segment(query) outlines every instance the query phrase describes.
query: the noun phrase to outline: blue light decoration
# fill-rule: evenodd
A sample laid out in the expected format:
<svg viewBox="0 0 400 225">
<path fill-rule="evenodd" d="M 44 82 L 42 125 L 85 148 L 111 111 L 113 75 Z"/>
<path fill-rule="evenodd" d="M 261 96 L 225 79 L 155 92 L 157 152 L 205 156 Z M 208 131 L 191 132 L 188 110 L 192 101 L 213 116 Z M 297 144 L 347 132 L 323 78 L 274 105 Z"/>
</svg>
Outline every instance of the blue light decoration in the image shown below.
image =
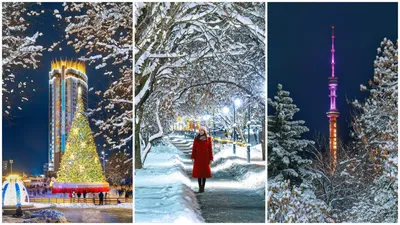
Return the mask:
<svg viewBox="0 0 400 225">
<path fill-rule="evenodd" d="M 5 184 L 5 186 L 2 191 L 2 205 L 4 206 L 5 195 L 8 188 L 8 184 L 9 183 Z"/>
<path fill-rule="evenodd" d="M 30 203 L 29 202 L 29 195 L 21 179 L 18 175 L 9 175 L 3 183 L 2 196 L 2 206 L 5 207 L 12 207 L 19 206 L 30 207 L 34 205 Z"/>
<path fill-rule="evenodd" d="M 17 206 L 21 206 L 21 195 L 19 185 L 18 183 L 15 183 L 16 194 L 17 200 L 17 204 L 16 204 Z"/>
</svg>

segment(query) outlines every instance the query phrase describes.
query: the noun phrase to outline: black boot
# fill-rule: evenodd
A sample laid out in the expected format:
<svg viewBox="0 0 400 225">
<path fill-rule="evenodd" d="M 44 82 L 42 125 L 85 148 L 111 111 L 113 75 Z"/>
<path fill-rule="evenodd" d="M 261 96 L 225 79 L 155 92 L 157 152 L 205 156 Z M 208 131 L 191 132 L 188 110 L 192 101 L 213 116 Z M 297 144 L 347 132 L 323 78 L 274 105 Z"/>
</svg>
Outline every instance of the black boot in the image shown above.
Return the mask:
<svg viewBox="0 0 400 225">
<path fill-rule="evenodd" d="M 205 188 L 206 178 L 202 178 L 201 181 L 202 181 L 201 184 L 201 189 L 203 193 L 205 190 Z"/>
<path fill-rule="evenodd" d="M 200 193 L 202 193 L 202 183 L 200 182 L 202 182 L 201 178 L 198 178 L 199 192 Z"/>
<path fill-rule="evenodd" d="M 204 191 L 204 186 L 200 186 L 200 188 L 199 193 L 203 193 Z"/>
</svg>

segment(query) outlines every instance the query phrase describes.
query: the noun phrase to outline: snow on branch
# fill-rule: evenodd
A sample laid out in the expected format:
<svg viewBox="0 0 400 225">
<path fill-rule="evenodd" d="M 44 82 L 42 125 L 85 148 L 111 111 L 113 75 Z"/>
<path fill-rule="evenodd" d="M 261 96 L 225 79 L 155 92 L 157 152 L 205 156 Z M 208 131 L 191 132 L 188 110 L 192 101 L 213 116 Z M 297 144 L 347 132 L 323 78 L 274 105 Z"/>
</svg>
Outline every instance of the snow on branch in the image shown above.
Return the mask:
<svg viewBox="0 0 400 225">
<path fill-rule="evenodd" d="M 39 65 L 42 52 L 46 49 L 42 46 L 36 44 L 37 39 L 43 34 L 38 31 L 31 36 L 26 33 L 29 25 L 24 18 L 27 10 L 32 4 L 31 3 L 13 2 L 5 2 L 2 11 L 3 15 L 2 19 L 3 23 L 2 50 L 3 85 L 2 83 L 4 109 L 8 109 L 5 113 L 9 114 L 12 108 L 22 109 L 16 102 L 21 102 L 12 100 L 16 98 L 22 99 L 27 92 L 29 87 L 33 81 L 29 82 L 23 81 L 24 78 L 20 76 L 16 76 L 15 70 L 22 68 L 27 69 L 31 68 L 36 69 Z M 29 16 L 40 15 L 40 13 L 33 12 L 26 14 Z"/>
<path fill-rule="evenodd" d="M 113 149 L 122 147 L 132 140 L 133 102 L 133 89 L 132 72 L 133 34 L 132 30 L 133 20 L 133 10 L 132 3 L 124 2 L 87 2 L 85 3 L 65 3 L 64 10 L 73 14 L 68 20 L 67 26 L 65 30 L 65 36 L 69 44 L 73 46 L 76 52 L 81 53 L 86 52 L 80 56 L 80 60 L 89 62 L 96 69 L 100 71 L 106 69 L 104 75 L 111 77 L 110 85 L 107 90 L 103 92 L 103 98 L 98 105 L 98 109 L 92 111 L 96 117 L 103 117 L 99 123 L 95 122 L 100 127 L 100 132 L 95 135 L 102 135 L 106 138 L 107 142 Z M 99 91 L 95 94 L 101 94 Z"/>
<path fill-rule="evenodd" d="M 150 137 L 146 146 L 141 155 L 142 157 L 142 162 L 143 164 L 145 160 L 147 155 L 149 152 L 152 146 L 151 142 L 156 139 L 161 138 L 163 135 L 163 128 L 160 121 L 159 113 L 159 109 L 160 101 L 157 101 L 157 106 L 155 114 L 156 114 L 156 118 L 159 132 L 155 134 Z"/>
</svg>

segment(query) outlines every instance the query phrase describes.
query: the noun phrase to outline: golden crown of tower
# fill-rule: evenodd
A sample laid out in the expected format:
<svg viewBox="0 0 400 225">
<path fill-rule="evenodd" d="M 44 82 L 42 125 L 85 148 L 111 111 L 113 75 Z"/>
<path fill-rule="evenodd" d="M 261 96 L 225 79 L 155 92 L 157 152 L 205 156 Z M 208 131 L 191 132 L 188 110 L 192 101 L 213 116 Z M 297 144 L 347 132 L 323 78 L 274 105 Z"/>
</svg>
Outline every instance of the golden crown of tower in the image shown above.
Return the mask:
<svg viewBox="0 0 400 225">
<path fill-rule="evenodd" d="M 64 66 L 67 68 L 72 68 L 85 74 L 86 74 L 86 67 L 84 62 L 71 60 L 61 60 L 63 59 L 57 60 L 58 59 L 51 61 L 51 70 L 58 69 L 62 70 L 61 69 L 63 65 Z"/>
</svg>

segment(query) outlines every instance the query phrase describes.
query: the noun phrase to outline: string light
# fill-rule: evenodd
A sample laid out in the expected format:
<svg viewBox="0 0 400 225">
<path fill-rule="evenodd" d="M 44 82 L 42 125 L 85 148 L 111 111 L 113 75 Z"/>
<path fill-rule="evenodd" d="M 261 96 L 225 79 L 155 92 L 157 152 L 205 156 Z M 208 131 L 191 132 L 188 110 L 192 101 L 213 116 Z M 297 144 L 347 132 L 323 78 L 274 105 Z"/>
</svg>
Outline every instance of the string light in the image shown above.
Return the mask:
<svg viewBox="0 0 400 225">
<path fill-rule="evenodd" d="M 57 182 L 63 182 L 67 183 L 78 182 L 105 182 L 105 178 L 99 161 L 95 143 L 89 124 L 89 122 L 85 115 L 83 114 L 84 110 L 82 99 L 79 94 L 77 107 L 77 111 L 72 122 L 71 129 L 72 131 L 68 137 L 66 150 L 62 158 L 60 169 L 57 174 L 58 176 Z"/>
</svg>

